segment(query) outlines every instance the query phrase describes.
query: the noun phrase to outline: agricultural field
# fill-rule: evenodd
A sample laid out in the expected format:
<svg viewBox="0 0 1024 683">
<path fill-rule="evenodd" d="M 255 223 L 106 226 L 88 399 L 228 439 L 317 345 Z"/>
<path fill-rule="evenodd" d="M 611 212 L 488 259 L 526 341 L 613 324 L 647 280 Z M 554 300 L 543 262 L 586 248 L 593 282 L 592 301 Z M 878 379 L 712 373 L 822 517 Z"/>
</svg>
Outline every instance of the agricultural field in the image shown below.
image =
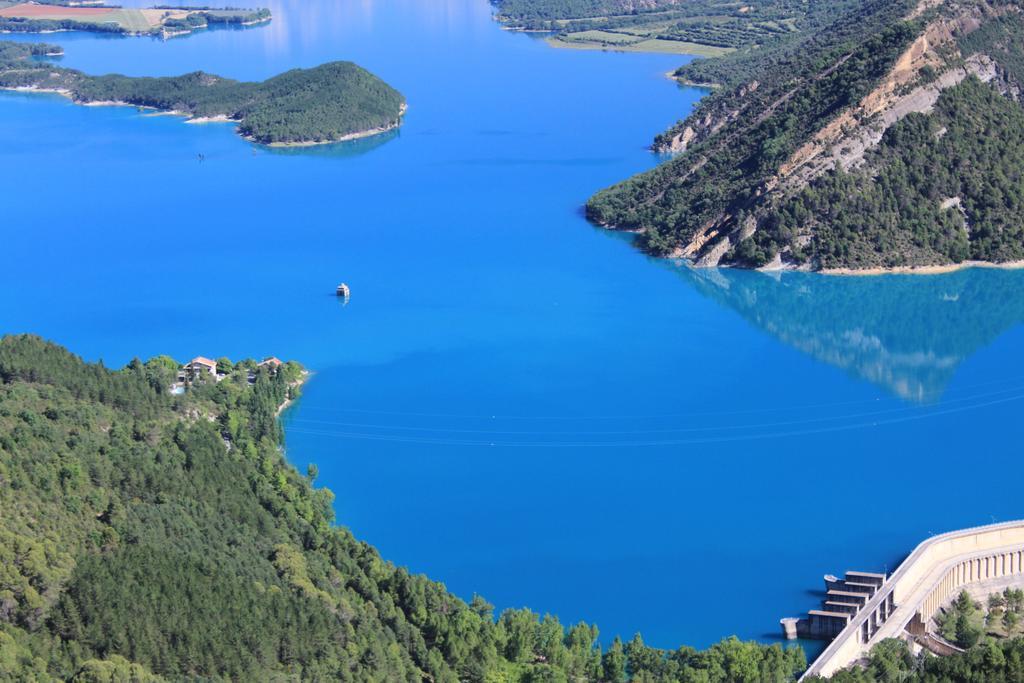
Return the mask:
<svg viewBox="0 0 1024 683">
<path fill-rule="evenodd" d="M 15 3 L 8 0 L 0 0 L 0 30 L 14 32 L 43 32 L 65 30 L 80 30 L 110 32 L 137 35 L 175 35 L 205 28 L 212 24 L 222 24 L 247 25 L 267 20 L 271 16 L 267 10 L 196 10 L 184 8 L 137 9 L 112 6 L 72 6 L 26 2 Z"/>
<path fill-rule="evenodd" d="M 531 30 L 548 30 L 557 34 L 548 42 L 557 47 L 564 47 L 681 53 L 709 57 L 720 56 L 736 50 L 754 48 L 799 34 L 810 26 L 820 23 L 822 15 L 832 14 L 827 10 L 850 0 L 838 0 L 813 5 L 801 0 L 778 0 L 755 4 L 742 0 L 652 0 L 639 8 L 627 0 L 599 0 L 594 2 L 573 4 L 570 0 L 499 0 L 498 19 L 508 27 Z"/>
<path fill-rule="evenodd" d="M 548 39 L 548 43 L 553 47 L 583 49 L 601 49 L 632 52 L 652 52 L 693 55 L 705 57 L 716 57 L 732 52 L 734 48 L 711 46 L 688 41 L 657 38 L 652 38 L 640 33 L 597 30 L 588 30 L 579 32 L 559 34 Z"/>
</svg>

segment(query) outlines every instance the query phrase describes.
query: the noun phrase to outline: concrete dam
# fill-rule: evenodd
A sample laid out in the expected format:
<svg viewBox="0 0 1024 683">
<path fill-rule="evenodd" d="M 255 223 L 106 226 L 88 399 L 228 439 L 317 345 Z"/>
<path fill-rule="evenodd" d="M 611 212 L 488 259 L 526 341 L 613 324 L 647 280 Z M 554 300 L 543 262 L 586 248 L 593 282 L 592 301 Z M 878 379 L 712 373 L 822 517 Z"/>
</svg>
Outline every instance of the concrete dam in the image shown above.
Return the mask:
<svg viewBox="0 0 1024 683">
<path fill-rule="evenodd" d="M 988 582 L 1024 585 L 1024 524 L 1023 520 L 959 530 L 931 537 L 919 544 L 891 575 L 848 570 L 842 579 L 828 574 L 825 578 L 826 596 L 820 609 L 809 611 L 805 618 L 785 618 L 780 621 L 786 638 L 806 637 L 832 640 L 803 676 L 801 681 L 813 676 L 827 677 L 842 669 L 864 660 L 873 645 L 887 638 L 900 638 L 938 654 L 949 654 L 958 650 L 932 632 L 932 619 L 947 602 L 962 590 Z"/>
</svg>

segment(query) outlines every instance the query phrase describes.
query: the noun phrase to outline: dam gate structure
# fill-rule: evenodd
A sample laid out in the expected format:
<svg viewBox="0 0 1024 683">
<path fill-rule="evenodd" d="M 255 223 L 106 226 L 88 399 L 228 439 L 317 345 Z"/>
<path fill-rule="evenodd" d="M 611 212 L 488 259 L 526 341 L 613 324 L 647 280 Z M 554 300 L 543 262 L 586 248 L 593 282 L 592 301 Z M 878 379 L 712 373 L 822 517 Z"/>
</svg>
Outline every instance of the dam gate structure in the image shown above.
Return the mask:
<svg viewBox="0 0 1024 683">
<path fill-rule="evenodd" d="M 950 654 L 959 650 L 930 631 L 932 620 L 949 599 L 968 586 L 992 580 L 1024 586 L 1024 520 L 958 530 L 931 537 L 919 544 L 891 575 L 848 570 L 842 579 L 829 575 L 825 576 L 826 595 L 819 610 L 810 610 L 805 618 L 782 618 L 781 623 L 786 638 L 804 637 L 831 640 L 819 657 L 813 662 L 800 680 L 815 676 L 829 677 L 837 671 L 864 660 L 873 645 L 887 638 L 901 638 L 938 654 Z"/>
</svg>

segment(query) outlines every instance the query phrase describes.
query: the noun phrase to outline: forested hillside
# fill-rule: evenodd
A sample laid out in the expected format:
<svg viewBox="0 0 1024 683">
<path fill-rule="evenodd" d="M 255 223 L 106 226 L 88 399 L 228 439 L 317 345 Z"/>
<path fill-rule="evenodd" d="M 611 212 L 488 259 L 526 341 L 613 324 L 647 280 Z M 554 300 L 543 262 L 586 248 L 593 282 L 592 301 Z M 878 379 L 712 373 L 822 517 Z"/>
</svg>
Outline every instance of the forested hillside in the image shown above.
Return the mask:
<svg viewBox="0 0 1024 683">
<path fill-rule="evenodd" d="M 823 268 L 919 265 L 969 261 L 1005 262 L 1024 258 L 1024 183 L 1020 182 L 1024 163 L 1024 109 L 973 77 L 942 93 L 931 115 L 912 113 L 888 130 L 860 167 L 849 171 L 833 170 L 812 181 L 807 187 L 780 200 L 766 212 L 761 229 L 738 246 L 737 257 L 758 266 L 784 251 L 797 263 L 811 262 Z"/>
<path fill-rule="evenodd" d="M 841 671 L 827 679 L 812 677 L 806 679 L 806 683 L 822 683 L 826 680 L 837 683 L 1015 683 L 1024 679 L 1024 639 L 1017 638 L 1009 640 L 986 639 L 980 644 L 961 655 L 946 657 L 927 656 L 923 658 L 912 656 L 905 642 L 897 640 L 885 640 L 875 646 L 865 667 L 854 667 Z"/>
<path fill-rule="evenodd" d="M 555 618 L 520 609 L 495 613 L 480 596 L 467 603 L 447 591 L 443 585 L 394 566 L 333 521 L 331 492 L 314 487 L 315 467 L 303 477 L 284 460 L 276 408 L 297 393 L 302 367 L 289 362 L 276 371 L 249 361 L 217 361 L 223 380 L 194 386 L 181 396 L 167 392 L 179 365 L 165 355 L 115 371 L 85 363 L 62 348 L 30 335 L 0 339 L 0 680 L 93 683 L 180 681 L 359 681 L 555 683 L 756 683 L 793 681 L 805 665 L 802 651 L 727 639 L 703 652 L 684 647 L 669 652 L 647 647 L 639 636 L 601 648 L 597 627 L 583 623 L 567 628 Z M 834 680 L 853 683 L 897 680 L 909 682 L 1018 681 L 1024 668 L 1024 640 L 982 642 L 962 657 L 915 659 L 898 642 L 875 648 L 869 668 L 840 673 Z"/>
<path fill-rule="evenodd" d="M 403 96 L 378 78 L 351 62 L 332 62 L 308 69 L 294 69 L 259 83 L 237 81 L 202 72 L 196 72 L 176 77 L 147 78 L 116 75 L 90 76 L 79 71 L 29 59 L 31 55 L 46 54 L 45 48 L 19 43 L 0 43 L 0 88 L 20 88 L 62 91 L 78 102 L 120 102 L 186 114 L 195 117 L 220 117 L 239 122 L 239 133 L 263 144 L 306 144 L 328 142 L 393 128 L 399 125 L 405 104 Z"/>
<path fill-rule="evenodd" d="M 174 397 L 166 390 L 176 375 L 177 363 L 163 356 L 116 371 L 85 363 L 58 346 L 30 336 L 8 336 L 0 342 L 0 680 L 101 682 L 177 680 L 290 681 L 625 681 L 789 681 L 805 666 L 801 651 L 727 640 L 701 653 L 687 647 L 670 652 L 648 648 L 638 637 L 601 649 L 596 627 L 581 623 L 566 629 L 556 618 L 514 609 L 496 616 L 483 598 L 464 603 L 438 583 L 393 566 L 332 521 L 332 495 L 289 466 L 282 455 L 276 409 L 293 391 L 300 368 L 290 363 L 275 374 L 250 362 L 218 362 L 228 377 Z"/>
<path fill-rule="evenodd" d="M 101 683 L 179 681 L 360 681 L 558 683 L 754 683 L 794 681 L 806 665 L 802 651 L 727 639 L 702 652 L 686 647 L 670 651 L 646 647 L 639 635 L 601 647 L 597 628 L 583 623 L 565 629 L 555 617 L 513 608 L 499 614 L 480 596 L 466 603 L 437 583 L 387 562 L 333 521 L 331 492 L 313 486 L 315 467 L 302 477 L 284 458 L 276 409 L 297 394 L 302 368 L 291 361 L 276 372 L 251 360 L 217 360 L 223 380 L 193 385 L 182 396 L 169 393 L 179 364 L 168 356 L 133 362 L 118 372 L 87 363 L 58 346 L 28 335 L 0 339 L 0 681 Z M 887 643 L 873 651 L 868 669 L 840 673 L 840 682 L 1019 681 L 1024 670 L 1024 640 L 997 642 L 982 641 L 965 654 L 941 659 L 911 657 L 901 643 Z"/>
<path fill-rule="evenodd" d="M 966 260 L 1002 262 L 1024 258 L 1024 229 L 1020 212 L 1021 136 L 1020 79 L 1024 55 L 1024 22 L 1018 0 L 919 2 L 912 0 L 864 0 L 855 9 L 806 34 L 720 58 L 695 62 L 676 73 L 681 79 L 725 85 L 702 101 L 688 119 L 657 139 L 656 146 L 679 154 L 658 168 L 599 193 L 588 203 L 588 215 L 599 224 L 641 231 L 640 245 L 652 253 L 690 258 L 701 264 L 856 269 L 955 264 Z"/>
</svg>

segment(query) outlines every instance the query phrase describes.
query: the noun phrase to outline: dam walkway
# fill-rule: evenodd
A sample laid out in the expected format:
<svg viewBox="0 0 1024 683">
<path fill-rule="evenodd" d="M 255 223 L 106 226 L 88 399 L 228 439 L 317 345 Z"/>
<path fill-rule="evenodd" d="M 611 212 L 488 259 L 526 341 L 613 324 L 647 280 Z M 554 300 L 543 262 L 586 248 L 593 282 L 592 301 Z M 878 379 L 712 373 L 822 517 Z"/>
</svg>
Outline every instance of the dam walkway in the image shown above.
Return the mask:
<svg viewBox="0 0 1024 683">
<path fill-rule="evenodd" d="M 816 676 L 826 677 L 863 659 L 874 645 L 887 638 L 902 638 L 918 642 L 929 637 L 928 624 L 950 596 L 958 593 L 971 584 L 997 579 L 1013 582 L 1015 577 L 1024 584 L 1024 520 L 959 530 L 931 537 L 920 543 L 890 576 L 850 571 L 842 581 L 826 576 L 826 586 L 831 591 L 840 589 L 828 587 L 830 578 L 839 586 L 843 583 L 878 583 L 876 590 L 861 593 L 861 606 L 853 613 L 824 610 L 837 633 L 832 641 L 800 679 Z M 787 628 L 795 620 L 783 619 L 783 627 Z M 832 634 L 822 633 L 816 637 L 826 637 Z M 809 623 L 816 617 L 812 611 Z M 852 596 L 835 596 L 846 599 Z"/>
</svg>

